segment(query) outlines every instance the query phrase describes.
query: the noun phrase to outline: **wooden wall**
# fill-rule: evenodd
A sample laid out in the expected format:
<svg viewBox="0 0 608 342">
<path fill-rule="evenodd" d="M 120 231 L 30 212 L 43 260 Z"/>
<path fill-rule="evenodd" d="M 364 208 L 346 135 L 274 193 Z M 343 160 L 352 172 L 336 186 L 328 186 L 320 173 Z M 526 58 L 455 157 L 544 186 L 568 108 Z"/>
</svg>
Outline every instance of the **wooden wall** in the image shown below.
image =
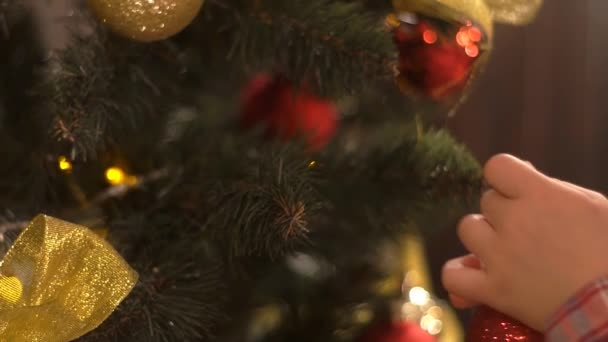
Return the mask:
<svg viewBox="0 0 608 342">
<path fill-rule="evenodd" d="M 608 193 L 608 0 L 545 0 L 545 5 L 537 21 L 527 28 L 497 27 L 494 56 L 467 103 L 448 124 L 458 139 L 468 145 L 482 162 L 496 153 L 506 152 L 515 154 L 529 160 L 542 170 L 554 176 Z M 440 269 L 445 260 L 465 253 L 452 226 L 427 241 L 429 259 L 438 294 L 445 295 L 440 283 Z M 461 312 L 465 322 L 468 316 Z"/>
<path fill-rule="evenodd" d="M 471 98 L 449 125 L 457 137 L 468 145 L 482 161 L 499 152 L 513 153 L 531 161 L 543 170 L 555 176 L 608 192 L 608 76 L 608 0 L 547 0 L 539 19 L 532 25 L 526 28 L 498 27 L 494 55 L 485 73 L 477 85 Z"/>
</svg>

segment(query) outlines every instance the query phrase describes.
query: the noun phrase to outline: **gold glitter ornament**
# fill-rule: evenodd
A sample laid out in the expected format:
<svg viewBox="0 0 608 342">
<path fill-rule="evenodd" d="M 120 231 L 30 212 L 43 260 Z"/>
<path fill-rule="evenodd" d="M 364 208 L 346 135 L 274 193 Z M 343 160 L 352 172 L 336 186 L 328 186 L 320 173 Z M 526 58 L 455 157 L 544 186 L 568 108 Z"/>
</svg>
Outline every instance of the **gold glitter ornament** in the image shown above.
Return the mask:
<svg viewBox="0 0 608 342">
<path fill-rule="evenodd" d="M 203 5 L 204 0 L 89 0 L 89 5 L 102 22 L 115 32 L 121 35 L 137 41 L 148 42 L 163 40 L 182 31 L 186 26 L 190 24 L 197 15 Z"/>
</svg>

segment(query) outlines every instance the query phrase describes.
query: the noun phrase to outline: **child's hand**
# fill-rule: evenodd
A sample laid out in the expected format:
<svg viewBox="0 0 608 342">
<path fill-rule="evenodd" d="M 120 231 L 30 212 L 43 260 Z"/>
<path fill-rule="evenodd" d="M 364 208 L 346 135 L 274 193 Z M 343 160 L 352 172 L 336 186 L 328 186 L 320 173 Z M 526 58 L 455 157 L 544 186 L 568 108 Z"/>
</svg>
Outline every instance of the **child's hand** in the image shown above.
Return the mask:
<svg viewBox="0 0 608 342">
<path fill-rule="evenodd" d="M 571 296 L 588 283 L 608 273 L 608 200 L 600 194 L 545 176 L 526 163 L 508 155 L 500 155 L 491 159 L 486 165 L 484 172 L 486 180 L 493 189 L 484 194 L 481 201 L 481 215 L 465 216 L 459 227 L 459 236 L 465 246 L 473 255 L 448 262 L 443 271 L 443 282 L 456 305 L 461 307 L 477 303 L 486 304 L 525 323 L 534 328 L 542 331 L 551 315 Z"/>
</svg>

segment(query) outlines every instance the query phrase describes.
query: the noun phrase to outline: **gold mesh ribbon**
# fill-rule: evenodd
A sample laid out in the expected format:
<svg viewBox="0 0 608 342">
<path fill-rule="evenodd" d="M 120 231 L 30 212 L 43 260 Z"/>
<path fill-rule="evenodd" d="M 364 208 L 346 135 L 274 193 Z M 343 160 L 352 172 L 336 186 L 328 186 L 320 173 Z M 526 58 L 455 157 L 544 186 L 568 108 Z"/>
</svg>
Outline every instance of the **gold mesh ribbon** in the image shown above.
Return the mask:
<svg viewBox="0 0 608 342">
<path fill-rule="evenodd" d="M 73 340 L 96 328 L 111 314 L 132 289 L 138 278 L 137 274 L 107 242 L 86 228 L 43 215 L 38 215 L 22 233 L 0 263 L 0 342 L 61 342 Z"/>
<path fill-rule="evenodd" d="M 466 20 L 471 20 L 480 26 L 491 42 L 493 35 L 493 21 L 490 9 L 483 0 L 393 0 L 393 4 L 396 10 L 402 12 L 413 12 L 420 13 L 432 17 L 440 18 L 449 21 L 463 22 Z"/>
<path fill-rule="evenodd" d="M 543 0 L 485 0 L 492 13 L 495 21 L 515 25 L 524 25 L 530 23 L 535 18 L 543 3 Z"/>
<path fill-rule="evenodd" d="M 493 21 L 515 25 L 523 25 L 527 24 L 533 20 L 542 6 L 544 0 L 393 0 L 394 7 L 399 11 L 418 12 L 429 16 L 458 21 L 468 20 L 472 20 L 482 28 L 490 41 L 493 36 Z"/>
</svg>

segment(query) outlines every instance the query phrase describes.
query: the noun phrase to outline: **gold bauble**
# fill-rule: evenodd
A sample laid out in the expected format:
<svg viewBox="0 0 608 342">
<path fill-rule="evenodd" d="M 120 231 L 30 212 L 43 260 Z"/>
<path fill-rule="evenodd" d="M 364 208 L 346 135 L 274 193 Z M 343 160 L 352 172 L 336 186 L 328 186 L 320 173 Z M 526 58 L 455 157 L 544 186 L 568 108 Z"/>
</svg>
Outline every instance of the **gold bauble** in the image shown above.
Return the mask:
<svg viewBox="0 0 608 342">
<path fill-rule="evenodd" d="M 194 20 L 203 5 L 204 0 L 89 0 L 90 7 L 100 20 L 116 33 L 134 40 L 144 42 L 151 42 L 165 39 L 180 32 Z"/>
</svg>

